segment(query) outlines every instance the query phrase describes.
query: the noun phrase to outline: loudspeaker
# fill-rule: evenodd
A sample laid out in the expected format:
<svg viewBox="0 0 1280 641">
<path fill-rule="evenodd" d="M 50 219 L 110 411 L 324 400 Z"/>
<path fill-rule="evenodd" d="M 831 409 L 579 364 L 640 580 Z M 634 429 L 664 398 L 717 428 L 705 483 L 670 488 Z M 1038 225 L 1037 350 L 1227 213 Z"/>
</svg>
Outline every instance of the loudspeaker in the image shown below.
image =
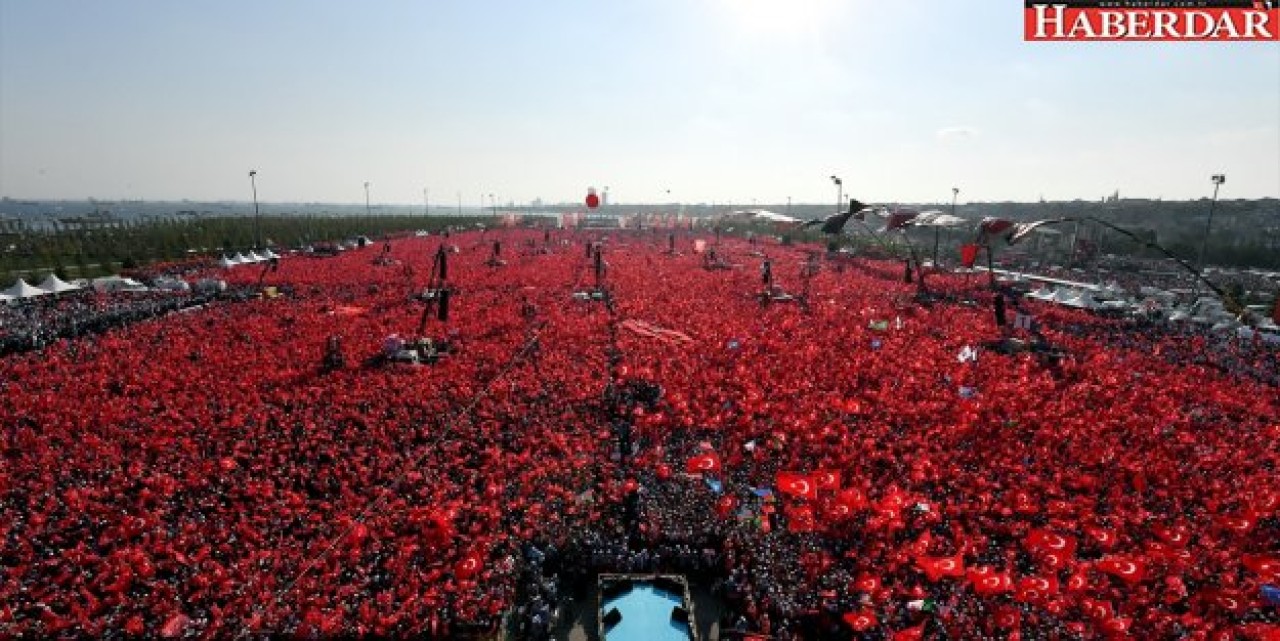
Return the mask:
<svg viewBox="0 0 1280 641">
<path fill-rule="evenodd" d="M 616 607 L 612 609 L 603 617 L 602 621 L 605 627 L 608 628 L 615 626 L 621 621 L 622 615 Z"/>
<path fill-rule="evenodd" d="M 685 623 L 689 623 L 689 614 L 687 610 L 679 605 L 672 608 L 671 619 L 678 622 Z"/>
</svg>

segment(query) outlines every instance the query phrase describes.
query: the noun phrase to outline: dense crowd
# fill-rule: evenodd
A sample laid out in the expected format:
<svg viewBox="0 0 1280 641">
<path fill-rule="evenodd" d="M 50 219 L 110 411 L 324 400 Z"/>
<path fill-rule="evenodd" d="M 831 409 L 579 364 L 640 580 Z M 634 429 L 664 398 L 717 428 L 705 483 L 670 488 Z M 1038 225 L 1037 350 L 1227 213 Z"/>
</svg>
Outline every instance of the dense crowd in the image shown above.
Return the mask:
<svg viewBox="0 0 1280 641">
<path fill-rule="evenodd" d="M 958 277 L 930 276 L 934 301 L 920 302 L 897 264 L 856 260 L 811 276 L 806 302 L 761 303 L 760 252 L 769 257 L 775 286 L 795 292 L 812 249 L 724 239 L 718 250 L 732 269 L 704 269 L 687 235 L 670 255 L 665 234 L 619 234 L 603 240 L 608 297 L 574 296 L 595 285 L 584 244 L 600 234 L 503 231 L 394 241 L 387 264 L 373 265 L 374 249 L 327 259 L 289 258 L 263 282 L 292 292 L 69 339 L 0 362 L 0 636 L 152 636 L 214 638 L 251 634 L 436 636 L 488 635 L 504 623 L 517 638 L 544 638 L 572 592 L 600 571 L 679 571 L 712 585 L 727 605 L 722 627 L 788 639 L 894 638 L 1276 638 L 1280 614 L 1262 590 L 1280 581 L 1280 399 L 1274 379 L 1240 372 L 1275 369 L 1275 348 L 1247 346 L 1218 368 L 1179 335 L 1131 331 L 1121 322 L 1027 301 L 1041 337 L 1061 350 L 1061 359 L 982 347 L 1004 338 L 1033 339 L 1023 330 L 993 326 L 990 294 Z M 449 268 L 454 300 L 449 318 L 425 323 L 431 337 L 448 336 L 453 352 L 430 366 L 376 363 L 386 336 L 412 336 L 424 319 L 419 295 L 440 241 L 457 245 Z M 490 267 L 492 237 L 546 245 Z M 621 385 L 660 391 L 640 401 L 605 392 Z M 248 287 L 262 275 L 233 271 L 211 274 Z M 335 344 L 345 351 L 338 367 L 321 367 Z"/>
<path fill-rule="evenodd" d="M 209 302 L 213 296 L 160 291 L 144 292 L 131 291 L 102 293 L 86 289 L 75 291 L 0 303 L 0 356 L 41 348 L 59 339 L 72 338 L 99 333 Z"/>
</svg>

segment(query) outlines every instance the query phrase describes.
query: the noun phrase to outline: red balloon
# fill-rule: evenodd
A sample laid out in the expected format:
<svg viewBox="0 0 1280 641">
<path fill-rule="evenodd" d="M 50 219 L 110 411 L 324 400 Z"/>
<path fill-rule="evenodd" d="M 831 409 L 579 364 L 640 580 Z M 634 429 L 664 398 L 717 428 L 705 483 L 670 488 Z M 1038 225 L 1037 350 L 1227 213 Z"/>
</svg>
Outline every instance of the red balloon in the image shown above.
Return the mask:
<svg viewBox="0 0 1280 641">
<path fill-rule="evenodd" d="M 598 208 L 600 204 L 600 199 L 598 195 L 594 193 L 589 193 L 586 198 L 586 204 L 588 208 L 593 209 Z"/>
</svg>

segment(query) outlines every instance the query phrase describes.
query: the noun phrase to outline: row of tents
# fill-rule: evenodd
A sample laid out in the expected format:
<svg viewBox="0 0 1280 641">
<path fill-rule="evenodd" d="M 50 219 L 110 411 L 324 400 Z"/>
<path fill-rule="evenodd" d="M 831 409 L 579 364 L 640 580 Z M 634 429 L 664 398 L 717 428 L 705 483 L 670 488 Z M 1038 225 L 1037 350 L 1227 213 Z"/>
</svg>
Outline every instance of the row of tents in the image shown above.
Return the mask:
<svg viewBox="0 0 1280 641">
<path fill-rule="evenodd" d="M 118 276 L 111 276 L 95 279 L 91 281 L 78 281 L 70 284 L 53 274 L 49 274 L 40 284 L 34 286 L 20 278 L 10 287 L 0 291 L 0 302 L 5 302 L 76 291 L 89 287 L 96 291 L 145 291 L 147 287 L 135 280 Z"/>
<path fill-rule="evenodd" d="M 238 252 L 234 256 L 230 257 L 223 255 L 219 258 L 218 265 L 222 268 L 230 268 L 238 265 L 249 264 L 264 262 L 279 258 L 277 254 L 273 253 L 270 249 L 266 249 L 261 255 L 251 250 L 248 255 Z"/>
</svg>

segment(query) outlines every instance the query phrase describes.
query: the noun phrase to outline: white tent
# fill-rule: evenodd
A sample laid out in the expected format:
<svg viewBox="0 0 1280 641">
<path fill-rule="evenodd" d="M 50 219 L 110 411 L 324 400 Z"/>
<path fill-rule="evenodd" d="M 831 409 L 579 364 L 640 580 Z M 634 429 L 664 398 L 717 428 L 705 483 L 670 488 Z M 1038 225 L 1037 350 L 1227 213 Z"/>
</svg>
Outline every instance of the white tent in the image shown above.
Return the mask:
<svg viewBox="0 0 1280 641">
<path fill-rule="evenodd" d="M 154 279 L 152 283 L 153 289 L 164 291 L 177 292 L 183 292 L 190 291 L 191 287 L 188 283 L 180 279 L 162 276 Z"/>
<path fill-rule="evenodd" d="M 1076 308 L 1087 309 L 1096 309 L 1101 305 L 1093 297 L 1091 292 L 1084 291 L 1078 295 L 1068 300 L 1062 302 L 1063 305 Z"/>
<path fill-rule="evenodd" d="M 237 252 L 237 254 L 231 259 L 238 264 L 242 264 L 249 263 L 253 262 L 244 255 L 244 254 Z"/>
<path fill-rule="evenodd" d="M 118 276 L 108 276 L 92 280 L 92 285 L 94 290 L 100 292 L 135 291 L 146 291 L 147 287 L 141 283 L 135 280 Z"/>
<path fill-rule="evenodd" d="M 265 250 L 264 256 L 268 259 L 273 259 L 280 257 L 272 251 L 269 248 Z"/>
<path fill-rule="evenodd" d="M 965 219 L 960 217 L 951 215 L 938 210 L 931 210 L 922 212 L 911 221 L 911 225 L 923 227 L 955 227 L 965 223 Z"/>
<path fill-rule="evenodd" d="M 254 262 L 261 262 L 269 259 L 262 255 L 260 255 L 255 252 L 251 250 L 249 255 L 249 259 Z"/>
<path fill-rule="evenodd" d="M 4 293 L 0 293 L 0 303 L 6 303 L 12 300 L 12 297 L 7 294 Z"/>
<path fill-rule="evenodd" d="M 50 274 L 37 287 L 50 293 L 60 293 L 70 291 L 74 291 L 80 288 L 59 279 L 55 274 Z"/>
<path fill-rule="evenodd" d="M 9 288 L 1 292 L 14 299 L 20 299 L 33 297 L 48 294 L 49 292 L 32 286 L 20 278 Z"/>
<path fill-rule="evenodd" d="M 761 221 L 788 224 L 794 224 L 802 222 L 800 219 L 785 215 L 765 210 L 756 210 L 751 217 Z"/>
<path fill-rule="evenodd" d="M 224 268 L 229 268 L 239 264 L 239 263 L 232 259 L 230 259 L 226 256 L 222 255 L 218 261 L 219 267 Z"/>
<path fill-rule="evenodd" d="M 1067 289 L 1057 289 L 1051 298 L 1052 302 L 1061 303 L 1065 303 L 1073 298 L 1078 294 Z"/>
</svg>

